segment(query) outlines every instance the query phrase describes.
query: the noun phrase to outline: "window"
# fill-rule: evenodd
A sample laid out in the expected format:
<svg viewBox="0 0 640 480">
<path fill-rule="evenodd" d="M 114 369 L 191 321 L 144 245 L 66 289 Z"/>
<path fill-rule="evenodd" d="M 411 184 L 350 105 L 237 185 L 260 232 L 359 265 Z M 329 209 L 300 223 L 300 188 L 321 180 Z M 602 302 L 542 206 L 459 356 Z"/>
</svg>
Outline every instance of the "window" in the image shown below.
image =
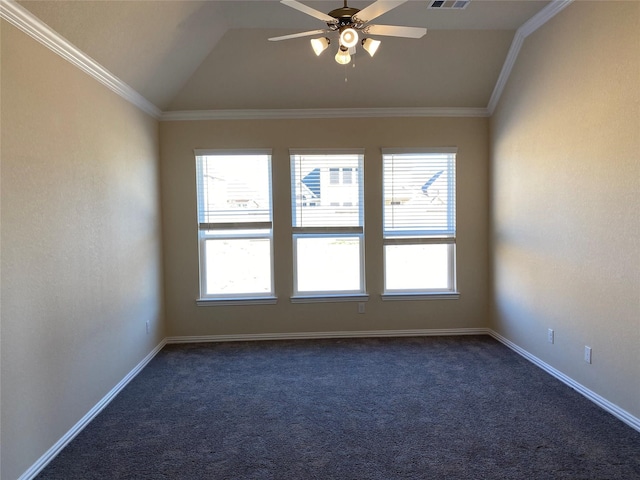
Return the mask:
<svg viewBox="0 0 640 480">
<path fill-rule="evenodd" d="M 196 151 L 200 270 L 200 297 L 204 300 L 245 300 L 253 298 L 274 297 L 273 279 L 272 242 L 271 159 L 270 151 L 249 152 L 223 151 Z"/>
<path fill-rule="evenodd" d="M 291 150 L 291 180 L 294 265 L 294 297 L 316 296 L 331 297 L 364 294 L 364 261 L 363 150 L 319 151 Z M 349 180 L 345 182 L 345 170 Z"/>
<path fill-rule="evenodd" d="M 389 295 L 398 294 L 456 293 L 455 260 L 456 227 L 455 216 L 455 149 L 445 149 L 399 150 L 383 149 L 383 194 L 384 293 Z"/>
</svg>

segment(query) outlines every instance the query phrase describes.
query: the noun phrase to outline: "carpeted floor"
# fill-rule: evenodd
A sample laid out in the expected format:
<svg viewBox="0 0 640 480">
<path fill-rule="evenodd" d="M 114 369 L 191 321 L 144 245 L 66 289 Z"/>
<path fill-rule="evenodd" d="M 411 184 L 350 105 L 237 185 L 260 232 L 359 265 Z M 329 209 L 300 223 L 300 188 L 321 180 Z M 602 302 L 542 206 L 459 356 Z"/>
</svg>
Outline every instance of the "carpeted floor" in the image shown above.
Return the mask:
<svg viewBox="0 0 640 480">
<path fill-rule="evenodd" d="M 591 479 L 640 479 L 640 434 L 488 336 L 458 337 L 252 342 L 213 344 L 167 345 L 115 400 L 43 470 L 37 479 L 409 479 Z"/>
</svg>

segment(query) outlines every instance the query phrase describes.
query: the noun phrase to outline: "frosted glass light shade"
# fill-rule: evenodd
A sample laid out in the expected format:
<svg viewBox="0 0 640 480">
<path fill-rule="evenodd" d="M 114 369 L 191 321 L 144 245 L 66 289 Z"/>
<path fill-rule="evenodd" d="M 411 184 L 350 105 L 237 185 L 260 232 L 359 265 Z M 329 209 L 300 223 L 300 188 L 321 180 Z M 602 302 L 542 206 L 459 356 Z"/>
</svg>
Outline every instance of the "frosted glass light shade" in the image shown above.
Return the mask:
<svg viewBox="0 0 640 480">
<path fill-rule="evenodd" d="M 380 41 L 369 38 L 367 38 L 362 40 L 362 45 L 364 49 L 368 52 L 371 57 L 373 57 L 381 43 Z"/>
<path fill-rule="evenodd" d="M 347 49 L 343 50 L 340 48 L 337 53 L 335 57 L 336 62 L 340 64 L 344 65 L 348 64 L 351 60 L 351 57 L 348 50 Z"/>
<path fill-rule="evenodd" d="M 353 47 L 357 44 L 358 40 L 358 34 L 356 30 L 352 28 L 347 28 L 341 31 L 340 38 L 340 44 L 348 48 Z"/>
<path fill-rule="evenodd" d="M 310 41 L 313 49 L 316 55 L 319 56 L 323 51 L 327 49 L 330 43 L 330 42 L 329 38 L 323 37 L 321 38 L 311 39 Z"/>
</svg>

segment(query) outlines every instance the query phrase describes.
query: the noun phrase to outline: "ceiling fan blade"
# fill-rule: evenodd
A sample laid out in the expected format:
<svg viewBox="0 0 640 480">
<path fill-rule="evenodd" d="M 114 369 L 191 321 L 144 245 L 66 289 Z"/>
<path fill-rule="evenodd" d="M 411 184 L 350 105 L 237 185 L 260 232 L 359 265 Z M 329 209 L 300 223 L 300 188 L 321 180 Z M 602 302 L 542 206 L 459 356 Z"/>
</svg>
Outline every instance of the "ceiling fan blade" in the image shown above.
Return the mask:
<svg viewBox="0 0 640 480">
<path fill-rule="evenodd" d="M 280 4 L 281 3 L 302 12 L 306 14 L 314 17 L 325 22 L 331 23 L 335 23 L 336 19 L 318 10 L 314 9 L 295 0 L 281 0 Z"/>
<path fill-rule="evenodd" d="M 326 30 L 312 30 L 314 31 L 309 31 L 303 32 L 287 35 L 277 37 L 273 37 L 268 39 L 270 41 L 278 41 L 285 40 L 302 37 L 325 33 L 326 33 Z"/>
<path fill-rule="evenodd" d="M 368 22 L 376 18 L 406 2 L 408 0 L 379 0 L 365 8 L 359 11 L 356 15 L 358 19 L 364 22 Z"/>
<path fill-rule="evenodd" d="M 365 28 L 366 34 L 412 38 L 421 38 L 427 33 L 427 29 L 420 27 L 397 26 L 385 25 L 370 25 Z"/>
</svg>

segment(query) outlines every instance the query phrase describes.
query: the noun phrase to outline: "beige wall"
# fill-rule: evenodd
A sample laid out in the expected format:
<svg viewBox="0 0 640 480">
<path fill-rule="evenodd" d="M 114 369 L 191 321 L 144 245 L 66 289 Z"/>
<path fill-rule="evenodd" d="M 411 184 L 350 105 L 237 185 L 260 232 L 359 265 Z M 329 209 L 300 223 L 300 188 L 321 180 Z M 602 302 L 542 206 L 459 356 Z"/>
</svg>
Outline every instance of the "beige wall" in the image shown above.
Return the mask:
<svg viewBox="0 0 640 480">
<path fill-rule="evenodd" d="M 488 311 L 488 118 L 391 118 L 385 119 L 335 119 L 161 122 L 161 163 L 164 257 L 167 325 L 169 336 L 305 332 L 461 328 L 486 327 Z M 216 307 L 198 307 L 195 303 L 198 293 L 198 263 L 194 148 L 272 148 L 274 207 L 276 305 Z M 291 209 L 288 148 L 365 147 L 365 191 L 366 281 L 370 297 L 364 314 L 358 314 L 355 303 L 291 304 L 292 279 Z M 459 300 L 403 301 L 381 301 L 382 281 L 381 147 L 419 147 L 458 146 L 458 244 L 458 285 L 461 295 Z"/>
<path fill-rule="evenodd" d="M 526 39 L 491 125 L 494 300 L 493 328 L 510 340 L 588 388 L 635 416 L 640 417 L 640 16 L 640 2 L 575 2 Z M 584 363 L 583 354 L 585 344 L 593 348 L 593 364 Z M 555 329 L 556 344 L 547 343 L 547 328 Z"/>
<path fill-rule="evenodd" d="M 1 133 L 1 403 L 2 478 L 18 478 L 166 336 L 419 329 L 491 328 L 636 417 L 640 417 L 640 212 L 640 111 L 640 3 L 628 2 L 576 2 L 526 40 L 493 120 L 481 118 L 408 118 L 163 122 L 159 130 L 156 122 L 27 36 L 2 22 Z M 273 148 L 277 305 L 197 307 L 198 273 L 194 148 Z M 366 281 L 370 297 L 363 315 L 353 303 L 291 304 L 292 279 L 288 148 L 365 147 Z M 458 300 L 382 302 L 381 181 L 380 147 L 423 147 L 458 146 Z M 158 202 L 162 203 L 166 331 L 163 322 Z M 593 365 L 582 362 L 584 344 L 593 347 Z M 547 328 L 556 329 L 556 344 L 546 343 Z"/>
<path fill-rule="evenodd" d="M 17 479 L 133 369 L 164 337 L 162 321 L 158 178 L 158 123 L 84 73 L 10 25 L 2 21 L 1 202 L 1 405 L 2 479 Z M 144 324 L 148 319 L 152 331 L 147 335 Z"/>
</svg>

